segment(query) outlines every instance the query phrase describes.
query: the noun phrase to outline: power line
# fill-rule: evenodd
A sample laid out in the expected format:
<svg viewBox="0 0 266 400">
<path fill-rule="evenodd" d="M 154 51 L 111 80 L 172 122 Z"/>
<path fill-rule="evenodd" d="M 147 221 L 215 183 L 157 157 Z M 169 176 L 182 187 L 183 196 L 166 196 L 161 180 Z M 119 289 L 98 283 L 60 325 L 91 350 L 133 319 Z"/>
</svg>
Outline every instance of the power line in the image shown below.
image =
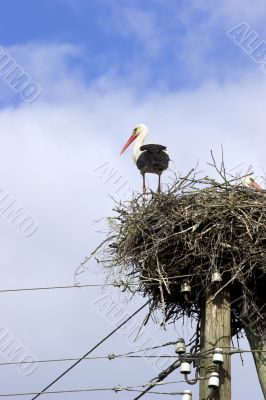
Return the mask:
<svg viewBox="0 0 266 400">
<path fill-rule="evenodd" d="M 69 289 L 90 288 L 105 287 L 127 287 L 138 286 L 143 283 L 147 285 L 155 286 L 159 284 L 158 282 L 153 282 L 149 279 L 146 280 L 144 279 L 139 282 L 131 282 L 131 283 L 124 281 L 119 281 L 111 283 L 103 284 L 87 284 L 81 285 L 77 284 L 71 285 L 60 285 L 52 286 L 38 287 L 20 288 L 0 289 L 0 293 L 7 293 L 29 291 L 41 291 L 50 290 Z M 172 279 L 179 279 L 187 277 L 192 276 L 191 274 L 189 275 L 181 275 L 169 278 L 169 280 Z M 177 283 L 175 282 L 168 282 L 172 285 L 174 285 Z"/>
<path fill-rule="evenodd" d="M 160 345 L 155 346 L 141 349 L 121 354 L 117 354 L 111 353 L 106 356 L 85 357 L 84 360 L 88 360 L 107 359 L 111 361 L 112 360 L 118 358 L 173 358 L 171 357 L 176 358 L 176 355 L 140 355 L 135 355 L 137 354 L 156 349 L 160 349 L 167 346 L 172 346 L 176 344 L 176 342 L 167 342 L 167 343 Z M 62 358 L 58 359 L 36 360 L 32 361 L 10 362 L 6 362 L 0 363 L 0 367 L 1 366 L 20 365 L 23 364 L 44 363 L 66 361 L 76 361 L 80 359 L 81 358 Z"/>
<path fill-rule="evenodd" d="M 66 370 L 55 379 L 39 393 L 34 397 L 31 399 L 34 400 L 37 398 L 57 382 L 82 361 L 97 348 L 115 333 L 130 320 L 149 304 L 149 301 L 148 301 L 132 314 L 117 327 L 106 336 L 92 348 L 82 357 Z"/>
<path fill-rule="evenodd" d="M 152 390 L 154 387 L 155 386 L 162 381 L 170 374 L 178 368 L 179 368 L 181 364 L 181 360 L 177 360 L 166 369 L 163 371 L 155 378 L 150 382 L 148 387 L 137 396 L 134 400 L 138 400 L 139 399 Z"/>
<path fill-rule="evenodd" d="M 40 291 L 45 290 L 64 289 L 73 289 L 91 287 L 96 287 L 111 286 L 115 286 L 111 284 L 101 285 L 103 284 L 88 284 L 86 285 L 75 285 L 57 286 L 37 287 L 28 288 L 24 288 L 4 289 L 0 289 L 0 293 L 16 292 L 29 291 Z"/>
<path fill-rule="evenodd" d="M 136 392 L 141 393 L 142 391 L 136 387 L 126 387 L 116 386 L 118 387 L 106 388 L 97 388 L 81 389 L 65 390 L 51 391 L 43 393 L 44 395 L 59 394 L 65 394 L 82 393 L 95 392 L 112 391 L 116 393 L 123 392 L 121 391 Z M 16 393 L 4 394 L 0 394 L 0 397 L 15 397 L 26 396 L 35 395 L 39 393 L 33 392 L 28 392 L 26 393 Z M 181 392 L 166 392 L 150 391 L 151 394 L 166 395 L 182 395 L 185 393 Z M 170 384 L 174 384 L 175 382 L 174 382 Z M 184 382 L 186 381 L 181 381 Z M 142 387 L 144 386 L 139 386 Z"/>
<path fill-rule="evenodd" d="M 176 355 L 163 354 L 155 355 L 135 355 L 138 353 L 151 350 L 155 348 L 159 348 L 164 346 L 162 346 L 158 346 L 151 348 L 140 350 L 133 352 L 122 354 L 118 354 L 110 353 L 109 355 L 105 356 L 84 357 L 83 361 L 84 360 L 107 360 L 111 361 L 115 359 L 141 359 L 143 358 L 148 359 L 152 358 L 156 359 L 161 358 L 177 358 Z M 56 358 L 52 359 L 46 359 L 29 361 L 13 362 L 0 362 L 0 366 L 7 366 L 27 364 L 51 363 L 62 362 L 77 361 L 81 358 Z M 233 348 L 231 349 L 233 350 L 223 353 L 231 356 L 236 354 L 251 353 L 266 353 L 266 350 L 245 350 Z M 213 352 L 209 352 L 202 356 L 199 352 L 195 355 L 195 359 L 203 358 L 207 358 L 211 356 Z"/>
<path fill-rule="evenodd" d="M 165 354 L 151 355 L 146 354 L 140 355 L 135 354 L 141 353 L 155 349 L 158 349 L 170 345 L 175 345 L 177 342 L 170 342 L 165 344 L 144 349 L 142 349 L 126 353 L 120 354 L 111 353 L 107 355 L 103 356 L 98 356 L 86 357 L 82 360 L 90 360 L 88 361 L 97 360 L 107 360 L 111 361 L 117 359 L 141 359 L 143 358 L 148 359 L 152 358 L 156 359 L 163 358 L 177 358 L 176 355 Z M 81 358 L 67 357 L 64 358 L 58 358 L 44 359 L 28 361 L 0 362 L 0 366 L 8 366 L 28 364 L 51 363 L 62 362 L 77 361 Z M 230 356 L 238 354 L 251 353 L 266 353 L 266 350 L 248 350 L 237 348 L 232 347 L 230 351 L 225 351 L 224 354 Z M 194 358 L 190 356 L 190 359 L 208 358 L 212 356 L 213 349 L 205 353 L 196 353 Z"/>
<path fill-rule="evenodd" d="M 170 396 L 183 396 L 184 394 L 184 392 L 162 392 L 154 391 L 150 390 L 147 394 L 165 395 Z M 139 390 L 129 390 L 131 389 L 128 390 L 126 391 L 133 392 L 143 393 Z"/>
<path fill-rule="evenodd" d="M 142 393 L 142 389 L 151 385 L 149 384 L 141 384 L 143 385 L 126 386 L 116 385 L 118 386 L 103 388 L 98 388 L 76 389 L 70 389 L 50 391 L 46 391 L 43 395 L 56 394 L 80 393 L 91 392 L 108 391 L 112 391 L 118 393 L 124 391 L 126 391 Z M 22 396 L 37 395 L 37 392 L 28 392 L 24 393 L 18 393 L 0 394 L 0 397 L 13 397 Z M 181 381 L 159 382 L 153 384 L 153 388 L 160 386 L 175 385 L 187 382 L 184 380 L 179 380 Z M 164 393 L 156 391 L 150 391 L 150 393 L 157 394 L 170 394 L 168 393 Z M 179 394 L 182 395 L 183 393 L 174 392 Z"/>
<path fill-rule="evenodd" d="M 116 388 L 102 388 L 104 389 L 99 388 L 99 389 L 78 390 L 58 391 L 46 392 L 45 395 L 56 394 L 63 394 L 84 393 L 92 392 L 107 391 L 114 391 L 117 393 L 121 391 L 134 392 L 141 393 L 141 390 L 124 388 L 121 390 L 116 390 Z M 149 391 L 148 395 L 149 394 L 164 395 L 173 396 L 177 396 L 177 395 L 181 396 L 185 393 L 183 392 L 167 392 Z M 34 395 L 37 393 L 18 393 L 16 394 L 0 394 L 0 397 L 14 397 L 25 396 Z"/>
<path fill-rule="evenodd" d="M 116 359 L 129 359 L 156 358 L 154 359 L 163 358 L 176 358 L 176 356 L 174 355 L 157 355 L 159 356 L 153 355 L 116 355 L 110 354 L 109 356 L 87 357 L 84 358 L 84 360 L 111 360 L 109 361 Z M 32 361 L 12 362 L 8 362 L 0 363 L 0 366 L 10 366 L 14 365 L 31 364 L 52 363 L 61 362 L 76 361 L 80 359 L 81 358 L 61 358 L 57 359 L 52 359 L 36 360 Z"/>
</svg>

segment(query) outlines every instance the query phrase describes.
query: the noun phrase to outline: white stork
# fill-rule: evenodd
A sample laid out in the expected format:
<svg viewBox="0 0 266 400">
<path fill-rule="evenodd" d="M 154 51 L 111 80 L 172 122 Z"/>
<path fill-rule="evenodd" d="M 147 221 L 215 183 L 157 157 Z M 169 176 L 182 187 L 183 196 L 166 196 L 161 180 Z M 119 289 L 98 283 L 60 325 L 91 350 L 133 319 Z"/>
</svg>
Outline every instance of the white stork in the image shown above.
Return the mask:
<svg viewBox="0 0 266 400">
<path fill-rule="evenodd" d="M 262 191 L 264 189 L 257 183 L 255 181 L 251 176 L 247 176 L 242 179 L 242 182 L 246 187 Z"/>
<path fill-rule="evenodd" d="M 145 174 L 150 173 L 157 174 L 159 178 L 158 185 L 158 194 L 161 190 L 161 176 L 162 172 L 168 168 L 169 163 L 170 159 L 168 154 L 166 152 L 166 147 L 161 145 L 155 144 L 151 144 L 143 145 L 146 137 L 149 131 L 146 125 L 142 124 L 138 124 L 134 129 L 130 137 L 120 153 L 121 156 L 133 141 L 135 141 L 133 152 L 133 160 L 136 164 L 141 173 L 143 177 L 143 193 L 146 193 L 146 187 Z"/>
</svg>

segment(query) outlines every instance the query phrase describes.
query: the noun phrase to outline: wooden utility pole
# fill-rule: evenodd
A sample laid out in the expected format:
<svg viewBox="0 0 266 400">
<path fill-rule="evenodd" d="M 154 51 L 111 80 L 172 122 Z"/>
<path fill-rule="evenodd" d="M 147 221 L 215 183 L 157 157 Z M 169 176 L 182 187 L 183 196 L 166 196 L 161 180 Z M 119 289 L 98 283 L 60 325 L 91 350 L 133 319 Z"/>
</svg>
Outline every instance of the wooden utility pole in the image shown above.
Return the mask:
<svg viewBox="0 0 266 400">
<path fill-rule="evenodd" d="M 201 333 L 201 353 L 205 353 L 215 348 L 223 348 L 224 352 L 229 352 L 231 344 L 231 312 L 229 292 L 225 289 L 216 295 L 217 289 L 213 284 L 208 291 L 202 310 Z M 231 356 L 224 354 L 224 363 L 221 365 L 215 365 L 212 360 L 212 351 L 207 358 L 203 358 L 200 362 L 200 378 L 208 378 L 212 372 L 219 372 L 220 386 L 218 390 L 214 389 L 209 389 L 208 384 L 208 379 L 202 379 L 200 382 L 200 400 L 231 400 Z"/>
</svg>

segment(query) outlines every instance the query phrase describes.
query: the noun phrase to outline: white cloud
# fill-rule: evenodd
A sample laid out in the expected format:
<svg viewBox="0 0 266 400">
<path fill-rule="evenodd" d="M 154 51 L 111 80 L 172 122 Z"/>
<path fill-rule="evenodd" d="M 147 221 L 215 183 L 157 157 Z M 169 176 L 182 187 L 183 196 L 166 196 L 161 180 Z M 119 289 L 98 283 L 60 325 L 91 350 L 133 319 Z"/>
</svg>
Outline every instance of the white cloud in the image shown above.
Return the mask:
<svg viewBox="0 0 266 400">
<path fill-rule="evenodd" d="M 189 17 L 198 12 L 202 12 L 206 18 L 205 21 L 208 23 L 213 23 L 214 21 L 219 24 L 224 23 L 237 23 L 245 21 L 251 24 L 253 23 L 257 25 L 262 23 L 264 19 L 263 17 L 265 8 L 265 4 L 264 0 L 256 0 L 252 1 L 248 0 L 196 0 L 184 5 L 184 7 L 177 6 L 177 4 L 173 1 L 169 0 L 167 5 L 171 4 L 175 11 L 180 10 L 178 14 Z M 156 0 L 156 2 L 163 4 L 163 0 Z"/>
<path fill-rule="evenodd" d="M 251 24 L 261 24 L 264 20 L 265 3 L 264 0 L 253 0 L 255 1 L 247 0 L 233 0 L 235 1 L 225 0 L 221 1 L 217 0 L 214 4 L 209 0 L 208 5 L 212 5 L 213 9 L 217 8 L 217 13 L 224 17 L 233 22 L 234 21 L 239 22 L 245 21 Z"/>
<path fill-rule="evenodd" d="M 113 22 L 108 29 L 113 29 L 115 24 L 117 30 L 121 36 L 128 37 L 132 37 L 144 45 L 145 51 L 151 56 L 158 55 L 164 44 L 164 35 L 162 31 L 162 26 L 158 22 L 158 14 L 153 10 L 144 10 L 133 5 L 123 4 L 117 5 L 113 9 Z"/>
<path fill-rule="evenodd" d="M 134 71 L 139 70 L 139 75 L 143 74 L 144 78 L 149 76 L 149 68 L 152 62 L 156 62 L 158 71 L 161 65 L 163 70 L 162 75 L 166 76 L 165 69 L 169 71 L 169 76 L 173 74 L 172 64 L 177 66 L 176 74 L 180 74 L 187 82 L 202 83 L 206 76 L 216 79 L 227 79 L 232 81 L 244 71 L 255 69 L 257 67 L 247 58 L 242 58 L 239 49 L 235 48 L 236 60 L 232 60 L 230 53 L 232 45 L 226 34 L 229 29 L 242 22 L 248 23 L 252 29 L 257 30 L 261 40 L 266 39 L 266 33 L 264 21 L 264 0 L 258 0 L 252 1 L 248 0 L 241 1 L 203 0 L 188 2 L 177 2 L 173 0 L 164 1 L 160 0 L 149 1 L 143 7 L 143 2 L 136 0 L 129 4 L 123 1 L 111 2 L 103 2 L 108 12 L 101 21 L 102 29 L 112 34 L 115 32 L 124 37 L 134 38 L 137 42 L 143 44 L 143 49 L 135 53 L 133 48 L 128 60 Z M 234 71 L 233 62 L 237 62 L 238 69 Z M 164 57 L 169 58 L 169 65 L 164 63 Z M 222 68 L 217 62 L 217 58 L 222 64 Z M 132 72 L 124 60 L 123 62 L 127 65 L 127 69 Z"/>
<path fill-rule="evenodd" d="M 236 46 L 235 51 L 235 61 L 227 51 L 233 46 L 226 35 L 227 31 L 240 23 L 245 22 L 249 25 L 251 30 L 257 30 L 260 40 L 266 40 L 266 33 L 264 21 L 264 12 L 265 4 L 263 0 L 256 0 L 252 2 L 249 0 L 240 1 L 204 0 L 198 0 L 180 8 L 173 4 L 173 15 L 176 15 L 176 24 L 181 27 L 181 33 L 176 39 L 178 42 L 178 53 L 181 59 L 181 63 L 188 72 L 192 82 L 197 81 L 203 82 L 206 76 L 234 81 L 239 76 L 244 72 L 254 70 L 257 66 L 249 60 L 248 57 L 242 57 L 242 62 L 234 63 L 241 56 L 241 52 Z M 237 64 L 237 70 L 233 67 Z"/>
</svg>

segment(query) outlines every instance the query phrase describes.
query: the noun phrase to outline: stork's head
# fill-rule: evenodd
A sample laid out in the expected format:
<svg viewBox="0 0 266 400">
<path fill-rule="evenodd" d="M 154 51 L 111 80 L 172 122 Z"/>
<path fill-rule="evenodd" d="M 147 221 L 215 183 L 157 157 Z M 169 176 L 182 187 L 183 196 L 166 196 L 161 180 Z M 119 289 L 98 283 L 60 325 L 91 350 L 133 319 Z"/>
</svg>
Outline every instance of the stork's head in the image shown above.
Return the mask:
<svg viewBox="0 0 266 400">
<path fill-rule="evenodd" d="M 258 190 L 262 190 L 262 188 L 259 184 L 258 185 L 255 181 L 251 176 L 247 176 L 242 179 L 242 184 L 243 182 L 244 186 Z"/>
<path fill-rule="evenodd" d="M 120 153 L 121 156 L 129 146 L 137 137 L 141 136 L 144 138 L 147 136 L 148 132 L 148 127 L 144 124 L 140 123 L 142 124 L 139 124 L 134 128 L 130 137 L 127 142 L 123 148 Z"/>
</svg>

